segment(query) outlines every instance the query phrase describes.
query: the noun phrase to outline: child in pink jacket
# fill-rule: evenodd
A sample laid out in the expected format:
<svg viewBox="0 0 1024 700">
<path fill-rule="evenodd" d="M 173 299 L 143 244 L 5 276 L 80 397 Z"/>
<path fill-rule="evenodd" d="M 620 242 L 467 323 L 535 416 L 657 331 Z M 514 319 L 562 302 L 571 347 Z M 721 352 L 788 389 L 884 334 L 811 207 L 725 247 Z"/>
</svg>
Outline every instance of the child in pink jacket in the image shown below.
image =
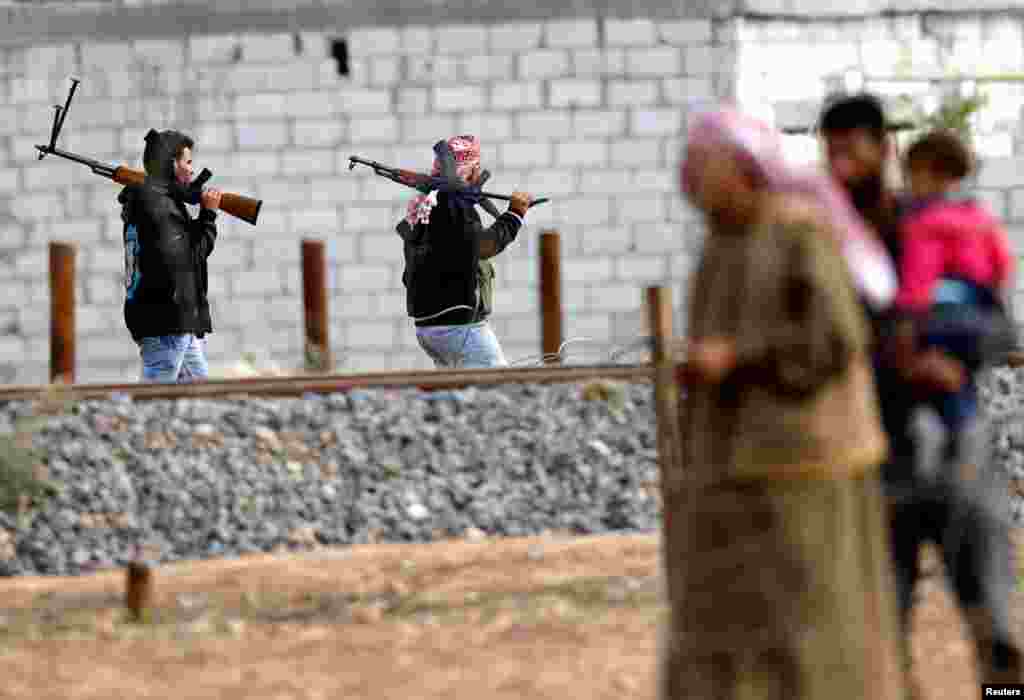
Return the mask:
<svg viewBox="0 0 1024 700">
<path fill-rule="evenodd" d="M 989 358 L 990 348 L 983 342 L 998 319 L 1007 317 L 1003 299 L 1013 275 L 1013 259 L 1002 224 L 979 202 L 953 193 L 957 186 L 973 169 L 973 158 L 961 140 L 953 132 L 941 130 L 926 134 L 908 149 L 904 161 L 912 200 L 903 219 L 901 240 L 903 248 L 900 288 L 893 305 L 898 316 L 909 320 L 900 342 L 943 349 L 964 363 L 968 375 L 960 392 L 937 397 L 937 409 L 952 436 L 977 409 L 977 394 L 973 376 Z"/>
</svg>

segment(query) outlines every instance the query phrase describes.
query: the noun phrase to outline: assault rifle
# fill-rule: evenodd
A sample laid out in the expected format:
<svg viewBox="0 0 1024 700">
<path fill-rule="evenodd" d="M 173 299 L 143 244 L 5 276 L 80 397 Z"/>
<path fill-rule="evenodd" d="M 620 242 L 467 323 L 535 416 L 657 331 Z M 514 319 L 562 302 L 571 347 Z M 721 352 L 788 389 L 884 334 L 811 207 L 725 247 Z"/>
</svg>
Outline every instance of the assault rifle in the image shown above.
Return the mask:
<svg viewBox="0 0 1024 700">
<path fill-rule="evenodd" d="M 372 168 L 376 174 L 417 190 L 424 194 L 436 191 L 452 194 L 457 198 L 474 204 L 478 204 L 493 217 L 497 218 L 500 214 L 491 199 L 510 201 L 511 196 L 482 191 L 482 187 L 491 176 L 490 171 L 484 170 L 476 184 L 470 186 L 457 176 L 454 156 L 448 143 L 442 140 L 435 144 L 433 149 L 439 160 L 441 175 L 434 176 L 403 169 L 390 167 L 375 161 L 364 159 L 354 155 L 349 158 L 349 170 L 354 169 L 356 165 L 362 165 Z M 530 207 L 549 202 L 549 198 L 538 198 L 531 202 Z"/>
<path fill-rule="evenodd" d="M 65 120 L 74 94 L 80 81 L 76 78 L 71 78 L 72 84 L 64 106 L 56 105 L 50 141 L 49 145 L 36 145 L 40 161 L 47 155 L 55 155 L 87 166 L 96 174 L 108 178 L 121 185 L 144 184 L 146 172 L 125 167 L 107 164 L 57 148 L 56 142 Z M 250 224 L 255 225 L 262 205 L 262 201 L 242 195 L 223 192 L 219 209 Z M 212 172 L 205 168 L 190 185 L 184 198 L 185 203 L 199 204 L 204 185 L 212 176 Z"/>
</svg>

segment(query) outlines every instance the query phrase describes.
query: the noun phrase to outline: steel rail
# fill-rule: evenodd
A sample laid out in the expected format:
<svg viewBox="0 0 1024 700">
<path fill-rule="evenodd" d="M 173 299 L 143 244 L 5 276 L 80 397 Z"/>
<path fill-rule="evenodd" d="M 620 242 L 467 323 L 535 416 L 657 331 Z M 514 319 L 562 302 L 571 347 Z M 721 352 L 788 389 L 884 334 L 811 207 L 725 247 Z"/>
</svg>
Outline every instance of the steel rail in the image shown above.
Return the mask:
<svg viewBox="0 0 1024 700">
<path fill-rule="evenodd" d="M 650 381 L 655 377 L 655 369 L 650 365 L 617 365 L 594 365 L 463 370 L 433 370 L 386 372 L 358 374 L 315 374 L 211 380 L 191 384 L 101 383 L 22 385 L 0 386 L 0 401 L 32 400 L 49 396 L 75 400 L 108 399 L 118 395 L 129 396 L 134 400 L 278 396 L 282 397 L 309 394 L 339 393 L 358 389 L 381 388 L 417 388 L 423 390 L 447 389 L 508 384 L 535 384 L 572 383 L 604 379 L 640 383 Z M 1013 368 L 1024 367 L 1024 351 L 1008 354 L 1004 364 Z M 686 382 L 683 362 L 677 365 L 677 379 L 682 385 Z"/>
<path fill-rule="evenodd" d="M 130 396 L 134 400 L 229 397 L 234 396 L 301 396 L 308 393 L 335 393 L 366 388 L 416 388 L 424 390 L 462 388 L 469 386 L 489 386 L 524 383 L 570 383 L 603 379 L 624 381 L 637 383 L 652 380 L 654 369 L 647 365 L 594 365 L 571 367 L 508 368 L 468 370 L 435 370 L 357 374 L 298 375 L 276 377 L 253 377 L 207 381 L 188 384 L 118 383 L 86 383 L 66 385 L 13 385 L 0 387 L 0 401 L 29 400 L 49 396 L 71 399 L 106 399 L 120 395 Z"/>
</svg>

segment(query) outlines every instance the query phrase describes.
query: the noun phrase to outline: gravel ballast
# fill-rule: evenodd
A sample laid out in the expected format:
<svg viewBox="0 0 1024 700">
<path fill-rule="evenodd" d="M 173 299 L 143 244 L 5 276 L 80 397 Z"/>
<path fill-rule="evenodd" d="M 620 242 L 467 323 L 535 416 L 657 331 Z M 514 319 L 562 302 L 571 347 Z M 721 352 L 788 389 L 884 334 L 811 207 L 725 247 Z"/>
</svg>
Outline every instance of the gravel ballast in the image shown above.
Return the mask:
<svg viewBox="0 0 1024 700">
<path fill-rule="evenodd" d="M 66 575 L 123 565 L 137 556 L 163 562 L 366 542 L 423 542 L 447 537 L 514 536 L 559 532 L 586 534 L 655 530 L 659 523 L 656 435 L 651 386 L 614 384 L 612 392 L 584 399 L 582 385 L 520 385 L 449 392 L 365 391 L 291 399 L 145 401 L 116 400 L 80 402 L 63 415 L 49 416 L 33 438 L 44 457 L 46 478 L 57 485 L 57 492 L 21 516 L 0 513 L 0 575 Z M 987 379 L 983 391 L 986 409 L 996 418 L 993 467 L 1024 480 L 1024 424 L 1006 417 L 1024 411 L 1024 370 L 997 370 Z M 0 403 L 0 432 L 10 431 L 18 418 L 33 415 L 30 403 Z"/>
</svg>

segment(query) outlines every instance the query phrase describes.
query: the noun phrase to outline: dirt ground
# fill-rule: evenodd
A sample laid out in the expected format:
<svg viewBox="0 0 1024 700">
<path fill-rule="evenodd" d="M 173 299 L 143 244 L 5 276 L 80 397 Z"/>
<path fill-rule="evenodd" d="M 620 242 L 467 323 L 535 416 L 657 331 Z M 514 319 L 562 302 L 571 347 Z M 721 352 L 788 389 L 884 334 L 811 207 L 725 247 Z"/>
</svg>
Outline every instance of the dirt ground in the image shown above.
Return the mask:
<svg viewBox="0 0 1024 700">
<path fill-rule="evenodd" d="M 429 545 L 377 545 L 166 566 L 155 570 L 155 602 L 145 621 L 131 622 L 122 606 L 125 577 L 121 570 L 74 578 L 24 577 L 0 582 L 0 698 L 68 699 L 151 698 L 245 698 L 250 700 L 508 698 L 565 700 L 567 691 L 578 698 L 653 698 L 657 622 L 665 612 L 658 573 L 658 539 L 652 535 L 592 538 L 555 537 L 447 542 Z M 938 575 L 924 581 L 915 621 L 916 672 L 930 700 L 959 700 L 978 696 L 976 675 L 960 619 Z"/>
</svg>

